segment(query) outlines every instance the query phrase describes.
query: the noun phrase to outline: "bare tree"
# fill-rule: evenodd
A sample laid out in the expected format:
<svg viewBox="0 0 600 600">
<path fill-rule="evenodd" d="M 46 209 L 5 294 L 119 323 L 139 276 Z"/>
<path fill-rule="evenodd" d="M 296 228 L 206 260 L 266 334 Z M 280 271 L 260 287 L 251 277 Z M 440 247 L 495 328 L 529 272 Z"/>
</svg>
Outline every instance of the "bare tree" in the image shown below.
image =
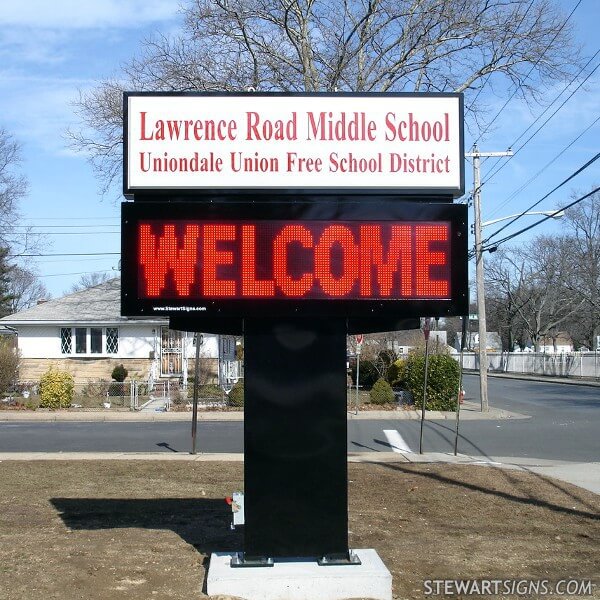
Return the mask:
<svg viewBox="0 0 600 600">
<path fill-rule="evenodd" d="M 85 289 L 104 283 L 114 278 L 114 273 L 99 271 L 100 272 L 95 272 L 83 274 L 78 281 L 71 286 L 69 293 L 73 293 Z"/>
<path fill-rule="evenodd" d="M 0 247 L 0 318 L 1 318 L 11 313 L 10 304 L 12 300 L 12 296 L 9 290 L 10 274 L 12 267 L 8 262 L 6 258 L 9 249 Z"/>
<path fill-rule="evenodd" d="M 514 326 L 516 320 L 524 329 L 538 351 L 544 337 L 556 338 L 561 328 L 583 308 L 583 298 L 565 286 L 571 267 L 571 259 L 563 250 L 566 241 L 560 237 L 539 236 L 528 243 L 517 247 L 505 248 L 500 265 L 492 263 L 488 273 L 488 280 L 492 285 L 492 292 L 501 290 L 505 299 L 503 308 L 509 323 Z"/>
<path fill-rule="evenodd" d="M 20 147 L 17 141 L 4 129 L 0 128 L 0 247 L 17 249 L 25 247 L 23 235 L 17 233 L 20 222 L 19 201 L 27 194 L 27 182 L 24 176 L 17 172 L 21 161 Z"/>
<path fill-rule="evenodd" d="M 26 178 L 19 170 L 21 163 L 21 146 L 10 133 L 0 127 L 0 248 L 7 248 L 11 259 L 16 257 L 28 251 L 39 251 L 46 243 L 44 236 L 34 232 L 32 228 L 24 225 L 20 211 L 20 201 L 28 194 L 28 183 Z"/>
<path fill-rule="evenodd" d="M 498 331 L 501 337 L 503 348 L 513 352 L 517 343 L 522 349 L 526 346 L 529 336 L 525 323 L 520 313 L 529 303 L 526 288 L 526 271 L 523 258 L 519 262 L 512 252 L 501 249 L 492 255 L 486 266 L 485 280 L 486 290 L 486 308 L 490 328 Z"/>
<path fill-rule="evenodd" d="M 120 77 L 104 81 L 89 92 L 82 93 L 75 105 L 82 120 L 82 129 L 69 132 L 74 148 L 87 153 L 106 193 L 121 174 L 122 91 L 238 91 L 250 89 L 268 91 L 435 92 L 453 91 L 466 92 L 469 122 L 476 126 L 484 115 L 478 93 L 484 85 L 493 92 L 497 82 L 501 93 L 515 91 L 519 96 L 538 101 L 545 84 L 563 78 L 578 60 L 570 28 L 554 0 L 189 0 L 185 6 L 183 27 L 178 36 L 158 36 L 145 42 L 138 57 L 126 64 Z"/>
<path fill-rule="evenodd" d="M 564 219 L 567 229 L 567 236 L 563 239 L 562 252 L 569 257 L 569 268 L 565 276 L 564 286 L 574 294 L 578 295 L 583 300 L 583 307 L 573 325 L 574 333 L 580 342 L 590 348 L 595 348 L 597 337 L 600 333 L 600 193 L 596 193 L 585 200 L 567 209 Z"/>
<path fill-rule="evenodd" d="M 33 272 L 16 265 L 11 271 L 9 275 L 8 286 L 8 292 L 11 298 L 9 305 L 11 314 L 28 308 L 35 305 L 38 300 L 49 299 L 50 295 L 46 287 Z"/>
</svg>

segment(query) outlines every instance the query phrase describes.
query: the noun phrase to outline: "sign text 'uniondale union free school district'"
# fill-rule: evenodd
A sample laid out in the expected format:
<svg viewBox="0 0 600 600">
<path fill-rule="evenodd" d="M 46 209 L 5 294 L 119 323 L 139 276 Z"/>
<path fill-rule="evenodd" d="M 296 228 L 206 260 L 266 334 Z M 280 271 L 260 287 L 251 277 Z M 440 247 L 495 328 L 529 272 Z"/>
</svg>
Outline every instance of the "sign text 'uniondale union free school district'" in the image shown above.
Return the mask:
<svg viewBox="0 0 600 600">
<path fill-rule="evenodd" d="M 462 100 L 458 95 L 415 96 L 377 95 L 361 96 L 337 95 L 286 96 L 276 95 L 137 95 L 125 94 L 127 118 L 125 193 L 141 190 L 282 188 L 325 189 L 401 189 L 458 195 L 462 193 Z"/>
</svg>

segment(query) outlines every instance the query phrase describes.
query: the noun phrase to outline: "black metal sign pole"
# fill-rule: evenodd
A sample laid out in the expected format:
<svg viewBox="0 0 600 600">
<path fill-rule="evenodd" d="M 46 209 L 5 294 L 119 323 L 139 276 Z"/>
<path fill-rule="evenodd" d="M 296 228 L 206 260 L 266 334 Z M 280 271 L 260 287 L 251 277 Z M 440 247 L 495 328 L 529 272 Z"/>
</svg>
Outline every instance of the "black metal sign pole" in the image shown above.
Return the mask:
<svg viewBox="0 0 600 600">
<path fill-rule="evenodd" d="M 457 397 L 456 418 L 454 450 L 454 455 L 457 455 L 459 432 L 460 410 L 460 405 L 462 398 L 462 385 L 463 367 L 464 351 L 466 344 L 468 317 L 469 315 L 462 317 L 462 328 L 460 352 L 459 363 L 459 377 Z"/>
<path fill-rule="evenodd" d="M 429 318 L 424 318 L 423 331 L 425 338 L 425 355 L 424 380 L 422 404 L 419 443 L 419 453 L 423 454 L 423 434 L 426 411 L 427 392 L 428 374 L 429 352 L 430 322 Z"/>
<path fill-rule="evenodd" d="M 200 368 L 199 370 L 200 356 L 200 347 L 203 342 L 202 334 L 196 332 L 195 354 L 194 377 L 193 400 L 192 427 L 192 450 L 191 454 L 196 454 L 197 427 L 198 409 L 198 398 L 199 376 Z"/>
<path fill-rule="evenodd" d="M 348 545 L 347 493 L 346 352 L 346 319 L 291 318 L 244 319 L 245 352 L 245 420 L 244 427 L 245 449 L 245 533 L 244 554 L 235 566 L 267 565 L 275 558 L 298 556 L 320 559 L 322 564 L 351 563 Z"/>
</svg>

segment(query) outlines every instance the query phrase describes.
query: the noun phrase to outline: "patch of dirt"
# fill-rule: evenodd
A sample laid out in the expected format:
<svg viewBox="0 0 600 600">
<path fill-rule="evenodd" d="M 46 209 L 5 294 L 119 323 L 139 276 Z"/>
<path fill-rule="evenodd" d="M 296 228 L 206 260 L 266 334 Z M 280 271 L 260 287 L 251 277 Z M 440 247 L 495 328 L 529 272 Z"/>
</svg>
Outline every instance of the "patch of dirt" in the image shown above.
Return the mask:
<svg viewBox="0 0 600 600">
<path fill-rule="evenodd" d="M 242 548 L 241 534 L 228 528 L 232 516 L 224 498 L 243 487 L 243 464 L 212 462 L 122 461 L 6 462 L 0 463 L 0 599 L 5 600 L 107 600 L 188 599 L 206 597 L 202 590 L 211 551 L 234 551 Z M 350 463 L 349 468 L 349 523 L 351 548 L 375 548 L 393 575 L 395 599 L 423 599 L 425 579 L 564 579 L 597 577 L 600 572 L 600 497 L 570 485 L 533 474 L 481 466 Z M 595 597 L 600 599 L 600 588 L 596 579 Z"/>
</svg>

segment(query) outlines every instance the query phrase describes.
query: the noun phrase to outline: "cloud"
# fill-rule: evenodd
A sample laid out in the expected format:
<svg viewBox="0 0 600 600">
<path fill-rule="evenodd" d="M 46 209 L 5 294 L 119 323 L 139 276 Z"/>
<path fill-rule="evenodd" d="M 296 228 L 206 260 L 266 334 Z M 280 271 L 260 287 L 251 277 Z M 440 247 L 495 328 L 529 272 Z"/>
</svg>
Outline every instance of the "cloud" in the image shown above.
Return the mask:
<svg viewBox="0 0 600 600">
<path fill-rule="evenodd" d="M 181 0 L 103 0 L 99 2 L 95 0 L 38 0 L 3 0 L 0 15 L 0 27 L 20 27 L 30 29 L 87 29 L 110 28 L 129 29 L 176 18 Z"/>
</svg>

